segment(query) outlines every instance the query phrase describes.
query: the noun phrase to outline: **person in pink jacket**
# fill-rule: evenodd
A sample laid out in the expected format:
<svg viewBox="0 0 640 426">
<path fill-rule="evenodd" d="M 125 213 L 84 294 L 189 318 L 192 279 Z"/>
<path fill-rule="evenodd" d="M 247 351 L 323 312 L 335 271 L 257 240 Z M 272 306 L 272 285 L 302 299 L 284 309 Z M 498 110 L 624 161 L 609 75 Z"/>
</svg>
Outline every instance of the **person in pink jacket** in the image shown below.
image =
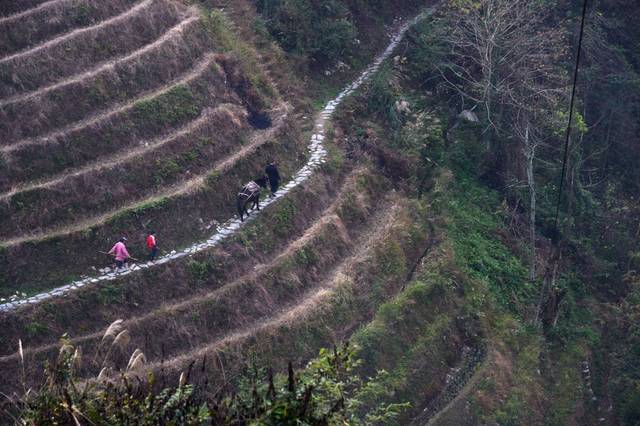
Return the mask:
<svg viewBox="0 0 640 426">
<path fill-rule="evenodd" d="M 122 269 L 124 266 L 127 260 L 130 256 L 126 248 L 125 243 L 128 240 L 123 236 L 113 247 L 107 254 L 114 255 L 117 269 Z"/>
</svg>

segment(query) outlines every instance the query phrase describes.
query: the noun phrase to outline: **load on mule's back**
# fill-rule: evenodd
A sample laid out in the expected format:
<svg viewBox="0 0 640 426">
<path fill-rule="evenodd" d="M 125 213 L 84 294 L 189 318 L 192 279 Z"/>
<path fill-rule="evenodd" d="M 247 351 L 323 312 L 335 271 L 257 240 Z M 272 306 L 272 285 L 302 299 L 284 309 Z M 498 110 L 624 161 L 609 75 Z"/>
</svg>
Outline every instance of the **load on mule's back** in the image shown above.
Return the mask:
<svg viewBox="0 0 640 426">
<path fill-rule="evenodd" d="M 242 222 L 244 219 L 244 214 L 249 215 L 249 207 L 252 209 L 256 208 L 260 210 L 259 204 L 261 188 L 266 188 L 268 180 L 265 176 L 259 178 L 246 184 L 237 195 L 236 204 L 237 202 L 237 210 Z"/>
</svg>

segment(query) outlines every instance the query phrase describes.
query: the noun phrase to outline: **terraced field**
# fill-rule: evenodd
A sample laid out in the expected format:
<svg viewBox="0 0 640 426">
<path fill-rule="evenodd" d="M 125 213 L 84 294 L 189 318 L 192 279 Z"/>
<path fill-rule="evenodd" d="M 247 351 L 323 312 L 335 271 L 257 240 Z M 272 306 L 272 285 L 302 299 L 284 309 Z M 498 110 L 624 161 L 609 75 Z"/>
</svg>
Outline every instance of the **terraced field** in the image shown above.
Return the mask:
<svg viewBox="0 0 640 426">
<path fill-rule="evenodd" d="M 0 44 L 6 46 L 0 67 L 0 297 L 21 296 L 2 305 L 0 341 L 0 390 L 9 392 L 20 387 L 22 378 L 15 374 L 17 339 L 23 339 L 27 383 L 37 381 L 42 363 L 57 356 L 59 336 L 66 334 L 87 353 L 99 351 L 104 328 L 120 318 L 131 339 L 122 352 L 114 355 L 112 369 L 123 367 L 134 347 L 143 350 L 149 367 L 173 376 L 198 361 L 211 378 L 237 373 L 248 352 L 260 351 L 265 363 L 308 359 L 320 348 L 343 340 L 374 319 L 377 309 L 399 292 L 434 239 L 422 213 L 365 159 L 346 160 L 327 129 L 334 110 L 378 68 L 394 49 L 410 23 L 399 29 L 387 49 L 304 129 L 300 112 L 279 95 L 268 69 L 248 70 L 241 60 L 219 44 L 202 11 L 170 0 L 83 2 L 81 11 L 75 1 L 56 0 L 1 7 L 0 25 L 7 30 Z M 265 201 L 264 211 L 242 224 L 234 216 L 235 192 L 243 183 L 259 175 L 269 158 L 277 158 L 286 182 L 276 198 Z M 127 235 L 133 256 L 144 257 L 143 238 L 150 228 L 156 230 L 163 254 L 157 263 L 138 262 L 123 273 L 113 272 L 103 254 L 119 235 Z M 465 339 L 453 339 L 447 361 L 431 372 L 441 383 Z M 255 114 L 267 114 L 267 129 L 251 126 Z M 80 373 L 93 378 L 96 366 L 87 362 Z M 258 87 L 249 72 L 258 72 L 268 88 Z M 59 15 L 55 22 L 38 25 L 42 16 Z M 451 325 L 446 334 L 462 332 Z"/>
<path fill-rule="evenodd" d="M 21 11 L 6 7 L 0 20 L 7 48 L 0 62 L 0 263 L 2 271 L 0 297 L 36 293 L 70 282 L 83 274 L 93 275 L 109 261 L 98 252 L 106 250 L 120 233 L 138 242 L 151 227 L 159 229 L 165 248 L 182 247 L 202 237 L 214 221 L 221 222 L 232 216 L 234 189 L 258 174 L 268 157 L 280 157 L 285 174 L 303 159 L 304 144 L 298 142 L 287 104 L 278 98 L 277 89 L 267 81 L 266 88 L 256 88 L 248 78 L 237 56 L 220 46 L 199 9 L 168 0 L 101 2 L 60 1 L 50 1 Z M 268 114 L 271 127 L 259 131 L 249 124 L 254 114 Z M 190 212 L 179 220 L 173 207 Z M 141 252 L 134 242 L 133 252 Z M 45 15 L 47 24 L 39 25 Z"/>
</svg>

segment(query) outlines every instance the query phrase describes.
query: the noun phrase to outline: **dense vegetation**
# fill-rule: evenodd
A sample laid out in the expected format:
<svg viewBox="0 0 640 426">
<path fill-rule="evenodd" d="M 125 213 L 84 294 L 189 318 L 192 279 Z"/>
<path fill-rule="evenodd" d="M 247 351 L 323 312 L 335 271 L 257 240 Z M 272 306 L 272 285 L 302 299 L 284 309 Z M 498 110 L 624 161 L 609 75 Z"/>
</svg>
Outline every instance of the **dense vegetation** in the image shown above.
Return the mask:
<svg viewBox="0 0 640 426">
<path fill-rule="evenodd" d="M 294 424 L 359 424 L 361 419 L 367 422 L 387 422 L 396 417 L 403 404 L 382 404 L 370 410 L 363 410 L 363 399 L 381 385 L 375 380 L 362 381 L 354 372 L 359 363 L 354 350 L 349 345 L 329 351 L 324 350 L 301 371 L 295 372 L 290 363 L 288 374 L 274 374 L 271 370 L 259 369 L 254 365 L 247 366 L 247 373 L 233 387 L 229 384 L 198 387 L 197 393 L 189 382 L 189 376 L 198 374 L 197 367 L 180 376 L 177 386 L 167 386 L 165 377 L 155 377 L 151 374 L 141 378 L 136 371 L 145 358 L 141 352 L 134 352 L 125 371 L 115 379 L 109 379 L 101 372 L 96 381 L 86 386 L 76 376 L 75 371 L 83 361 L 79 350 L 63 340 L 57 362 L 46 369 L 44 385 L 37 392 L 18 403 L 16 422 L 23 424 L 88 424 L 101 425 L 141 424 L 269 424 L 273 425 Z M 117 336 L 106 342 L 118 345 Z M 163 382 L 165 387 L 160 390 L 155 389 Z M 110 329 L 104 336 L 109 337 Z"/>
<path fill-rule="evenodd" d="M 410 34 L 410 48 L 377 80 L 361 103 L 368 105 L 364 113 L 375 116 L 374 125 L 395 150 L 422 162 L 413 184 L 422 192 L 425 172 L 444 166 L 453 172 L 455 179 L 442 211 L 449 219 L 448 232 L 464 268 L 472 278 L 487 282 L 491 304 L 504 319 L 489 325 L 491 335 L 516 333 L 521 337 L 501 343 L 539 369 L 518 367 L 528 378 L 513 386 L 508 402 L 499 408 L 479 407 L 481 420 L 523 425 L 532 414 L 537 422 L 554 424 L 606 422 L 638 423 L 638 260 L 638 181 L 635 168 L 628 164 L 638 158 L 638 81 L 637 32 L 632 29 L 640 8 L 627 2 L 589 4 L 564 186 L 557 205 L 573 69 L 578 40 L 582 2 L 507 2 L 487 0 L 447 2 L 436 14 Z M 560 209 L 559 230 L 554 229 L 556 206 Z M 440 130 L 440 122 L 445 124 L 440 140 L 434 137 Z M 487 398 L 479 390 L 474 403 Z M 366 123 L 360 123 L 361 134 L 367 136 Z M 539 384 L 540 395 L 527 388 Z"/>
<path fill-rule="evenodd" d="M 422 3 L 414 0 L 404 0 L 390 4 L 384 1 L 338 0 L 321 1 L 297 0 L 256 0 L 256 6 L 261 18 L 255 23 L 258 29 L 269 33 L 285 51 L 302 62 L 313 71 L 323 71 L 328 74 L 356 65 L 362 65 L 379 44 L 383 42 L 385 33 L 380 29 L 389 24 L 392 18 L 399 16 L 408 16 L 416 12 Z"/>
</svg>

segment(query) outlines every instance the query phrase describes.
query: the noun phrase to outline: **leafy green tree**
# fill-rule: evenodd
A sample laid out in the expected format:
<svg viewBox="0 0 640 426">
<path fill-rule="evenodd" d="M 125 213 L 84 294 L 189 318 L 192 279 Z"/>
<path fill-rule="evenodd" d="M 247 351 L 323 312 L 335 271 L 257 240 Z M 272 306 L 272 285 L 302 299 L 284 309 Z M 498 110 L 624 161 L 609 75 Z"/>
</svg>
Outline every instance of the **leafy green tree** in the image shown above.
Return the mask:
<svg viewBox="0 0 640 426">
<path fill-rule="evenodd" d="M 342 2 L 335 0 L 319 2 L 314 2 L 307 0 L 258 0 L 257 6 L 271 34 L 275 38 L 285 51 L 307 57 L 315 64 L 325 65 L 334 63 L 340 59 L 346 60 L 352 53 L 353 49 L 357 46 L 356 41 L 358 32 L 352 21 L 349 10 Z"/>
</svg>

